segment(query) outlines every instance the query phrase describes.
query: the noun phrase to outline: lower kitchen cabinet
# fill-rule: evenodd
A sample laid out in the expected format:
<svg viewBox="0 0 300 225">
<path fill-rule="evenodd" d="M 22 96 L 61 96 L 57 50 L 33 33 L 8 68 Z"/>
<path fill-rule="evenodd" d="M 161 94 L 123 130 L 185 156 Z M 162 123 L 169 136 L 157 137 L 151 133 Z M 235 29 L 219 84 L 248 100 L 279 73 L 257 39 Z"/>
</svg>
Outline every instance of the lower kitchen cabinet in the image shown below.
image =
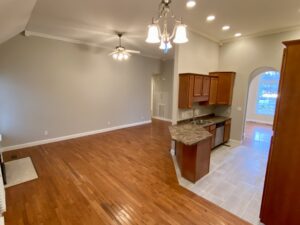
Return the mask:
<svg viewBox="0 0 300 225">
<path fill-rule="evenodd" d="M 225 121 L 224 134 L 224 143 L 228 142 L 230 139 L 231 123 L 231 119 L 229 119 Z"/>
<path fill-rule="evenodd" d="M 211 150 L 212 149 L 215 147 L 215 143 L 216 131 L 216 125 L 212 125 L 211 127 L 210 125 L 210 132 L 213 136 L 212 137 L 211 144 L 212 142 L 211 146 Z"/>
<path fill-rule="evenodd" d="M 211 150 L 211 137 L 205 139 L 194 145 L 189 146 L 177 141 L 176 142 L 176 157 L 181 173 L 182 177 L 194 183 L 196 182 L 204 176 L 209 173 L 210 160 Z"/>
</svg>

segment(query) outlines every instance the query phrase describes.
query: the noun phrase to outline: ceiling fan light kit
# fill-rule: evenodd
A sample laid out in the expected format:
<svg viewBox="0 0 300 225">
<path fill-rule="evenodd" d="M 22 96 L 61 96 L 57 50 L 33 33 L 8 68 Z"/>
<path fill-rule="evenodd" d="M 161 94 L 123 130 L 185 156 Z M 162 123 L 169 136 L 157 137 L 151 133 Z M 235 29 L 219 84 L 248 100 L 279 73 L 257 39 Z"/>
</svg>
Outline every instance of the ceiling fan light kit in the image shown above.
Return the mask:
<svg viewBox="0 0 300 225">
<path fill-rule="evenodd" d="M 177 44 L 182 44 L 188 42 L 187 33 L 187 27 L 186 25 L 182 23 L 182 19 L 179 20 L 175 18 L 175 16 L 170 8 L 171 0 L 162 0 L 159 7 L 159 15 L 157 18 L 153 18 L 152 22 L 148 27 L 148 35 L 146 41 L 148 43 L 154 44 L 159 43 L 161 43 L 160 44 L 159 48 L 163 50 L 165 54 L 172 48 L 171 40 L 173 39 L 173 42 Z M 174 31 L 170 34 L 168 31 L 168 19 L 170 18 L 174 19 L 175 23 L 173 30 Z M 160 28 L 160 24 L 161 20 L 163 24 L 163 29 Z"/>
<path fill-rule="evenodd" d="M 123 33 L 117 33 L 117 34 L 119 38 L 119 45 L 116 47 L 114 51 L 109 54 L 110 55 L 111 55 L 114 60 L 122 61 L 124 60 L 128 60 L 132 54 L 129 53 L 140 54 L 140 51 L 130 50 L 129 50 L 122 46 L 122 42 L 121 39 L 123 35 Z"/>
</svg>

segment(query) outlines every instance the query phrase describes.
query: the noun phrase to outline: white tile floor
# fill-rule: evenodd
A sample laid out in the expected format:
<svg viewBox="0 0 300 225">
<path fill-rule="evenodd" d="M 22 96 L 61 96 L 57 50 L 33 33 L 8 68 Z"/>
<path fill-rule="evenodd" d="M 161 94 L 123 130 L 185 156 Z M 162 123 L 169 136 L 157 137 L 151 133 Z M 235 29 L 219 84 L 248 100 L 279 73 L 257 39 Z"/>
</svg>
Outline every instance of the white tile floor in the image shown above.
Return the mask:
<svg viewBox="0 0 300 225">
<path fill-rule="evenodd" d="M 255 225 L 259 224 L 259 216 L 267 161 L 267 151 L 262 150 L 233 143 L 228 143 L 232 147 L 222 146 L 212 151 L 211 158 L 210 173 L 194 184 L 181 177 L 179 168 L 176 161 L 176 157 L 173 157 L 177 175 L 180 185 L 186 188 L 200 196 L 212 202 Z"/>
</svg>

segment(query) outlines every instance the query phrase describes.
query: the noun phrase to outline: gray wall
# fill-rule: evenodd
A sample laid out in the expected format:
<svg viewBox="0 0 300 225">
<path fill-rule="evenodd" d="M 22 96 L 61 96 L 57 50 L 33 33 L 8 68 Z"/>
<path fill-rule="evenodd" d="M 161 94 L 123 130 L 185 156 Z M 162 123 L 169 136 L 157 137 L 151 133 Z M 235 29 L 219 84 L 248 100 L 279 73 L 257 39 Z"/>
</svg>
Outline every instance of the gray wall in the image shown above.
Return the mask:
<svg viewBox="0 0 300 225">
<path fill-rule="evenodd" d="M 172 119 L 172 100 L 173 84 L 174 64 L 174 60 L 166 60 L 161 62 L 161 73 L 157 74 L 153 76 L 153 115 L 151 116 L 155 117 L 170 120 Z"/>
<path fill-rule="evenodd" d="M 286 40 L 300 39 L 300 30 L 296 31 L 293 31 L 269 35 L 260 37 L 248 38 L 242 39 L 224 44 L 220 49 L 219 70 L 237 71 L 237 73 L 234 90 L 231 114 L 232 118 L 233 118 L 232 123 L 231 138 L 238 140 L 242 140 L 246 110 L 248 89 L 253 73 L 261 68 L 269 67 L 280 71 L 284 46 L 281 41 L 288 41 Z"/>
<path fill-rule="evenodd" d="M 3 136 L 2 146 L 8 146 L 57 137 L 121 125 L 150 120 L 151 75 L 155 73 L 159 73 L 161 61 L 140 56 L 133 56 L 129 61 L 120 63 L 113 60 L 108 55 L 109 51 L 99 48 L 80 45 L 34 37 L 24 37 L 19 35 L 0 46 L 0 132 Z M 46 129 L 49 135 L 45 135 Z"/>
</svg>

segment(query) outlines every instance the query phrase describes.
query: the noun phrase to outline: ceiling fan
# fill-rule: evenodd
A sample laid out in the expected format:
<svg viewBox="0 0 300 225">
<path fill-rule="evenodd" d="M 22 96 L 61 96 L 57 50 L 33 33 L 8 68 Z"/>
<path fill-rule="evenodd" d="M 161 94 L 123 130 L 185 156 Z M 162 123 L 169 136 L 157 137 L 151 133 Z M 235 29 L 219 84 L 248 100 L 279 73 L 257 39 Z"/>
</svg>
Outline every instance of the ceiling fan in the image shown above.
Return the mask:
<svg viewBox="0 0 300 225">
<path fill-rule="evenodd" d="M 109 54 L 110 55 L 114 58 L 113 59 L 121 61 L 126 60 L 128 60 L 131 55 L 130 53 L 135 54 L 140 54 L 140 51 L 133 50 L 129 50 L 122 46 L 122 40 L 121 40 L 124 33 L 118 32 L 117 31 L 117 35 L 119 38 L 119 45 L 115 47 L 114 51 Z"/>
</svg>

